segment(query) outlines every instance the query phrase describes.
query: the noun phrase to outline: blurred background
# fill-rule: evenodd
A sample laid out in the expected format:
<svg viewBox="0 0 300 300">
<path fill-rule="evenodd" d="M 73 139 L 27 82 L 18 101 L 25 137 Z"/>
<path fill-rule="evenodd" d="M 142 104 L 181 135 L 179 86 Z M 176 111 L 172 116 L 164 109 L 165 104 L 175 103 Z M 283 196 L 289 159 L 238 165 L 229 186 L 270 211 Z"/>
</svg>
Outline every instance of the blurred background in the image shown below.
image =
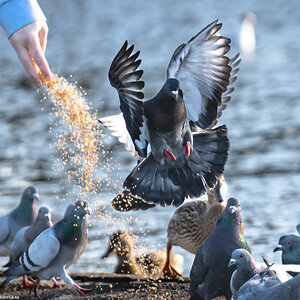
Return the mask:
<svg viewBox="0 0 300 300">
<path fill-rule="evenodd" d="M 178 45 L 186 41 L 209 23 L 218 18 L 224 24 L 220 32 L 232 39 L 231 57 L 242 50 L 239 45 L 239 34 L 244 13 L 251 11 L 256 14 L 256 48 L 253 54 L 243 52 L 239 75 L 231 101 L 219 122 L 228 126 L 231 144 L 230 157 L 226 167 L 225 176 L 229 188 L 227 196 L 240 199 L 245 227 L 245 235 L 255 258 L 261 261 L 262 254 L 271 262 L 280 262 L 280 254 L 272 252 L 282 234 L 296 233 L 295 227 L 300 221 L 300 158 L 300 103 L 299 99 L 300 59 L 300 2 L 279 0 L 228 1 L 206 0 L 183 1 L 177 0 L 128 1 L 80 0 L 39 0 L 40 5 L 46 15 L 49 28 L 48 44 L 46 53 L 52 72 L 66 76 L 70 82 L 78 81 L 87 93 L 86 99 L 99 116 L 107 116 L 119 112 L 119 101 L 116 91 L 109 85 L 107 74 L 111 61 L 126 39 L 140 50 L 146 85 L 144 90 L 146 99 L 157 93 L 166 77 L 166 69 L 172 54 Z M 57 171 L 55 162 L 59 155 L 55 146 L 55 134 L 49 130 L 54 117 L 50 100 L 40 102 L 44 95 L 37 92 L 18 60 L 3 31 L 0 34 L 0 201 L 0 215 L 17 205 L 24 187 L 35 184 L 39 192 L 41 201 L 38 205 L 47 205 L 53 208 L 54 221 L 61 217 L 67 204 L 74 200 L 77 192 L 71 184 L 61 181 L 65 176 L 64 171 Z M 100 259 L 108 244 L 109 233 L 120 228 L 133 231 L 138 236 L 137 243 L 144 249 L 155 249 L 165 247 L 167 224 L 175 209 L 171 207 L 163 208 L 158 207 L 148 211 L 118 214 L 110 209 L 110 201 L 117 192 L 102 190 L 90 204 L 95 211 L 103 203 L 110 218 L 98 219 L 90 216 L 89 241 L 87 249 L 77 264 L 71 267 L 72 271 L 112 272 L 114 268 L 115 258 L 104 261 Z M 117 165 L 109 176 L 121 188 L 121 184 L 135 164 L 134 158 L 106 131 L 105 146 L 112 150 L 113 164 Z M 188 275 L 194 256 L 175 246 L 174 251 L 185 256 L 184 275 Z M 0 258 L 0 264 L 6 263 L 6 258 Z"/>
</svg>

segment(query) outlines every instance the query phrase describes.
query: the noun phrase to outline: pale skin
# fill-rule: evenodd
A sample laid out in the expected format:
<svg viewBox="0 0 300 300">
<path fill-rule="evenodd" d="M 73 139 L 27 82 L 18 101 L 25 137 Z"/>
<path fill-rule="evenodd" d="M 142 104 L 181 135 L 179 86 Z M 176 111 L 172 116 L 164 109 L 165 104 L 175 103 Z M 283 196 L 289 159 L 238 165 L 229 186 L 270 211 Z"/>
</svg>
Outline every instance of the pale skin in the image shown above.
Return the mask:
<svg viewBox="0 0 300 300">
<path fill-rule="evenodd" d="M 45 57 L 45 53 L 47 41 L 48 27 L 45 21 L 36 21 L 21 28 L 12 34 L 9 40 L 16 52 L 20 61 L 23 65 L 25 69 L 33 81 L 37 88 L 42 88 L 42 82 L 33 65 L 31 58 L 32 57 L 41 71 L 46 80 L 51 80 L 51 72 L 47 61 Z"/>
</svg>

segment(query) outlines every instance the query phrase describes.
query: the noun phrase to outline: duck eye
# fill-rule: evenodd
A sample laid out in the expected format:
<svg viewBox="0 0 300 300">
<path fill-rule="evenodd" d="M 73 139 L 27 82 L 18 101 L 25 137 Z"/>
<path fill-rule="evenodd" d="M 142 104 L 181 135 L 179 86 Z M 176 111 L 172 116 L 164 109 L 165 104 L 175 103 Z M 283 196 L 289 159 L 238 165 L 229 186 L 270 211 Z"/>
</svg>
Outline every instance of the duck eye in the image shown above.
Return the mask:
<svg viewBox="0 0 300 300">
<path fill-rule="evenodd" d="M 287 241 L 286 244 L 289 245 L 293 242 L 290 241 Z"/>
<path fill-rule="evenodd" d="M 239 258 L 240 256 L 240 258 L 244 257 L 244 254 L 240 254 Z"/>
</svg>

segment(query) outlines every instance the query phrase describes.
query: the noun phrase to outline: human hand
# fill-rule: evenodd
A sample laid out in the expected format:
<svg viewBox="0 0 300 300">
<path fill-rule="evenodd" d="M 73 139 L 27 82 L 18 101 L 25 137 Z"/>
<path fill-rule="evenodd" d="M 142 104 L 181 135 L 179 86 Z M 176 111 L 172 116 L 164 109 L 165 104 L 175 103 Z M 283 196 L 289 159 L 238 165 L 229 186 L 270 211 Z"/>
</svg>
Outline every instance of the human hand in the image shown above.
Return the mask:
<svg viewBox="0 0 300 300">
<path fill-rule="evenodd" d="M 23 65 L 25 69 L 30 76 L 37 88 L 42 87 L 42 83 L 40 78 L 36 70 L 33 65 L 31 56 L 39 68 L 46 80 L 51 80 L 51 72 L 47 61 L 45 57 L 45 53 L 47 41 L 48 28 L 46 22 L 42 21 L 36 21 L 21 28 L 12 34 L 12 35 L 9 39 L 17 54 L 19 59 Z"/>
</svg>

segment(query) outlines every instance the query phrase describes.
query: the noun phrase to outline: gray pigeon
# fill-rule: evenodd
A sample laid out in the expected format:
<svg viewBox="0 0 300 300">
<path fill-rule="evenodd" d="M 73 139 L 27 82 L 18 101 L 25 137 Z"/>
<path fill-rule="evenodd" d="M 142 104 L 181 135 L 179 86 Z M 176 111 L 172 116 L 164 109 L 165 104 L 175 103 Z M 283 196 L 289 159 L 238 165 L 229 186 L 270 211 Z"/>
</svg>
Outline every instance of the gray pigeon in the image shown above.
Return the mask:
<svg viewBox="0 0 300 300">
<path fill-rule="evenodd" d="M 68 207 L 64 218 L 53 226 L 40 233 L 27 250 L 20 257 L 19 261 L 10 266 L 3 274 L 7 279 L 1 283 L 0 287 L 4 287 L 9 282 L 15 278 L 24 275 L 31 275 L 38 278 L 33 286 L 35 294 L 38 298 L 38 286 L 41 279 L 49 280 L 53 277 L 60 277 L 65 283 L 70 285 L 77 290 L 81 292 L 87 292 L 91 290 L 79 287 L 71 278 L 67 273 L 65 268 L 72 264 L 78 259 L 85 249 L 87 244 L 87 233 L 86 214 L 89 214 L 88 205 L 86 201 L 77 201 L 72 208 Z"/>
<path fill-rule="evenodd" d="M 282 236 L 279 240 L 279 244 L 274 248 L 273 252 L 280 251 L 282 251 L 282 263 L 285 264 L 300 264 L 300 237 L 296 235 L 290 234 L 292 235 L 286 235 Z"/>
<path fill-rule="evenodd" d="M 3 267 L 8 267 L 17 261 L 21 254 L 27 250 L 30 245 L 41 232 L 53 225 L 51 221 L 51 212 L 50 208 L 46 207 L 41 207 L 38 212 L 37 217 L 32 225 L 24 227 L 19 230 L 15 236 L 10 248 L 10 254 L 9 252 L 10 257 L 9 262 Z"/>
<path fill-rule="evenodd" d="M 249 247 L 241 231 L 242 219 L 240 205 L 238 200 L 234 198 L 230 198 L 227 202 L 227 205 L 214 230 L 211 234 L 200 246 L 196 254 L 190 274 L 191 281 L 190 288 L 191 300 L 202 299 L 209 300 L 222 295 L 227 299 L 231 299 L 230 281 L 234 268 L 232 267 L 228 268 L 228 263 L 231 257 L 232 251 L 238 248 L 244 248 L 250 252 Z"/>
<path fill-rule="evenodd" d="M 224 166 L 227 160 L 229 146 L 226 125 L 211 129 L 229 100 L 233 88 L 227 88 L 234 81 L 231 77 L 237 72 L 236 66 L 240 63 L 236 56 L 231 60 L 225 55 L 230 49 L 230 39 L 219 35 L 218 32 L 222 25 L 216 21 L 210 24 L 185 44 L 180 45 L 175 51 L 170 61 L 167 72 L 167 79 L 162 88 L 155 97 L 147 101 L 141 101 L 144 97 L 142 90 L 145 82 L 140 81 L 143 71 L 137 70 L 142 60 L 137 60 L 139 51 L 132 55 L 133 45 L 128 48 L 127 40 L 112 62 L 109 72 L 110 83 L 119 93 L 121 111 L 125 120 L 125 125 L 133 143 L 134 151 L 142 160 L 133 170 L 126 179 L 123 184 L 125 191 L 129 191 L 131 196 L 141 199 L 148 203 L 162 206 L 171 205 L 180 206 L 186 197 L 195 198 L 205 193 L 206 187 L 213 188 L 218 178 L 224 171 Z M 127 142 L 123 135 L 124 128 L 119 135 Z"/>
<path fill-rule="evenodd" d="M 232 252 L 231 258 L 229 262 L 228 267 L 235 265 L 236 269 L 232 274 L 230 282 L 230 288 L 233 295 L 235 298 L 237 295 L 237 293 L 240 287 L 252 277 L 256 274 L 258 274 L 261 270 L 261 266 L 257 264 L 251 254 L 245 249 L 237 249 Z"/>
<path fill-rule="evenodd" d="M 23 227 L 28 226 L 32 224 L 36 217 L 36 209 L 35 205 L 34 200 L 38 200 L 38 194 L 35 187 L 30 186 L 25 189 L 23 193 L 18 207 L 13 210 L 0 218 L 0 256 L 9 256 L 9 249 L 12 242 L 17 232 Z"/>
<path fill-rule="evenodd" d="M 283 283 L 281 283 L 274 271 L 268 269 L 263 272 L 254 276 L 248 281 L 239 289 L 237 299 L 240 300 L 286 300 L 284 299 L 293 300 L 300 300 L 300 274 L 293 278 Z"/>
</svg>

